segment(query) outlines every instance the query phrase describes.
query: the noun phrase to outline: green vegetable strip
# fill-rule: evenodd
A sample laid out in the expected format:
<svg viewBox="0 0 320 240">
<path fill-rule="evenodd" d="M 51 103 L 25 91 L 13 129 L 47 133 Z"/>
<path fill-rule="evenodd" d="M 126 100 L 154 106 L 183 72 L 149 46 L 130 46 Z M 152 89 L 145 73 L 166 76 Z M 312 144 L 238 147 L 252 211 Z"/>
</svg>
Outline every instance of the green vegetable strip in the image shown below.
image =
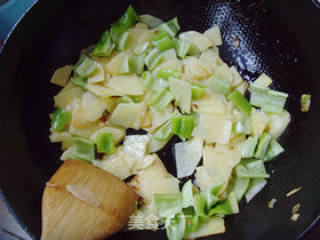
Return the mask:
<svg viewBox="0 0 320 240">
<path fill-rule="evenodd" d="M 117 44 L 117 46 L 119 46 L 119 42 L 122 35 L 125 31 L 138 21 L 138 17 L 139 18 L 132 6 L 129 6 L 125 13 L 124 13 L 120 19 L 112 24 L 111 25 L 111 35 L 113 43 Z"/>
<path fill-rule="evenodd" d="M 181 191 L 182 197 L 182 207 L 185 208 L 189 207 L 193 205 L 193 185 L 191 180 L 188 180 L 183 186 Z"/>
<path fill-rule="evenodd" d="M 156 77 L 159 78 L 166 80 L 170 79 L 168 78 L 170 77 L 179 78 L 179 74 L 177 70 L 173 69 L 172 69 L 162 68 L 164 69 L 159 69 L 156 74 Z"/>
<path fill-rule="evenodd" d="M 153 196 L 155 205 L 157 209 L 159 217 L 163 218 L 164 217 L 169 217 L 173 216 L 182 211 L 182 200 L 180 195 L 166 194 L 154 194 Z"/>
<path fill-rule="evenodd" d="M 150 89 L 152 87 L 153 83 L 153 79 L 152 75 L 149 71 L 145 71 L 144 73 L 143 71 L 142 77 L 143 85 L 145 89 Z"/>
<path fill-rule="evenodd" d="M 207 215 L 206 211 L 207 205 L 206 200 L 203 195 L 199 193 L 194 196 L 194 207 L 195 213 L 199 216 L 203 217 L 207 217 Z"/>
<path fill-rule="evenodd" d="M 134 60 L 132 56 L 126 56 L 123 61 L 120 69 L 120 73 L 123 74 L 129 74 L 134 72 L 134 66 L 133 62 Z"/>
<path fill-rule="evenodd" d="M 182 118 L 184 117 L 180 116 L 179 117 L 175 117 L 171 118 L 171 121 L 170 119 L 172 126 L 172 133 L 177 135 L 178 134 L 180 133 L 181 126 L 182 122 Z"/>
<path fill-rule="evenodd" d="M 145 58 L 145 54 L 140 54 L 142 55 L 135 56 L 134 59 L 134 64 L 135 72 L 140 75 L 143 73 L 145 63 L 144 62 Z"/>
<path fill-rule="evenodd" d="M 136 55 L 140 55 L 146 52 L 150 45 L 150 42 L 145 42 L 145 43 L 136 47 L 135 46 L 134 52 Z"/>
<path fill-rule="evenodd" d="M 243 160 L 236 168 L 236 173 L 238 177 L 251 178 L 269 178 L 269 176 L 266 171 L 263 160 L 253 160 L 249 159 L 251 160 Z"/>
<path fill-rule="evenodd" d="M 194 116 L 183 116 L 182 119 L 181 126 L 178 135 L 181 139 L 190 139 L 192 135 L 192 132 L 194 128 L 195 121 Z"/>
<path fill-rule="evenodd" d="M 152 38 L 152 41 L 153 45 L 157 47 L 161 52 L 167 50 L 171 48 L 175 48 L 175 42 L 170 36 L 167 32 L 163 31 L 162 31 L 156 35 Z"/>
<path fill-rule="evenodd" d="M 180 26 L 178 22 L 178 20 L 176 17 L 171 20 L 167 22 L 160 25 L 159 26 L 158 28 L 161 30 L 163 30 L 167 32 L 171 37 L 174 37 L 180 29 Z"/>
<path fill-rule="evenodd" d="M 166 86 L 159 89 L 159 90 L 154 93 L 151 99 L 150 104 L 151 105 L 155 105 L 159 103 L 164 95 L 169 91 L 168 88 L 168 86 Z"/>
<path fill-rule="evenodd" d="M 167 109 L 168 105 L 174 100 L 174 96 L 172 94 L 168 89 L 162 96 L 159 101 L 158 103 L 154 104 L 154 107 L 159 111 L 165 111 L 163 110 Z"/>
<path fill-rule="evenodd" d="M 109 30 L 105 32 L 104 32 L 97 44 L 95 46 L 92 52 L 93 55 L 98 57 L 109 56 L 112 52 L 115 47 L 115 45 L 112 41 L 110 32 Z"/>
<path fill-rule="evenodd" d="M 69 112 L 63 109 L 59 108 L 54 111 L 53 116 L 51 122 L 51 126 L 55 131 L 60 132 L 65 128 L 70 121 L 72 116 L 73 115 Z"/>
<path fill-rule="evenodd" d="M 124 32 L 121 36 L 119 40 L 118 47 L 119 50 L 125 50 L 127 45 L 128 40 L 130 33 L 126 31 L 127 32 Z"/>
<path fill-rule="evenodd" d="M 225 185 L 221 184 L 219 185 L 214 187 L 210 190 L 206 192 L 207 206 L 207 208 L 208 210 L 212 208 L 219 200 L 219 199 L 218 195 L 220 191 L 223 187 Z"/>
<path fill-rule="evenodd" d="M 234 176 L 232 179 L 230 184 L 228 188 L 230 188 L 229 192 L 234 192 L 236 196 L 238 202 L 240 202 L 247 190 L 249 186 L 250 182 L 250 178 L 245 178 Z"/>
<path fill-rule="evenodd" d="M 247 203 L 248 202 L 257 194 L 262 190 L 267 183 L 267 181 L 265 179 L 261 178 L 255 178 L 250 180 L 250 184 L 247 191 L 245 195 L 246 199 Z"/>
<path fill-rule="evenodd" d="M 183 59 L 189 52 L 191 48 L 192 45 L 189 42 L 181 40 L 177 40 L 176 43 L 176 51 L 178 56 Z"/>
<path fill-rule="evenodd" d="M 197 231 L 198 227 L 199 229 L 200 220 L 199 216 L 195 215 L 194 214 L 190 220 L 192 221 L 189 224 L 187 221 L 187 232 L 193 232 Z M 188 219 L 185 220 L 188 221 Z"/>
<path fill-rule="evenodd" d="M 211 216 L 218 214 L 219 215 L 229 215 L 233 214 L 232 208 L 228 199 L 226 200 L 221 203 L 217 204 L 214 208 L 209 211 L 208 215 Z"/>
<path fill-rule="evenodd" d="M 242 158 L 249 158 L 254 156 L 255 155 L 255 151 L 258 141 L 258 137 L 256 136 L 249 136 L 251 137 L 247 138 L 242 148 Z"/>
<path fill-rule="evenodd" d="M 225 96 L 230 90 L 231 88 L 232 82 L 219 76 L 214 76 L 212 80 L 212 89 L 216 92 L 221 94 Z"/>
<path fill-rule="evenodd" d="M 143 71 L 144 65 L 144 61 L 145 55 L 135 56 L 129 55 L 131 56 L 126 56 L 123 61 L 121 66 L 120 71 L 121 74 L 125 74 L 136 73 L 140 75 Z"/>
<path fill-rule="evenodd" d="M 192 84 L 191 88 L 192 90 L 192 99 L 198 99 L 203 95 L 204 91 L 206 88 L 207 87 L 196 84 Z"/>
<path fill-rule="evenodd" d="M 178 134 L 180 130 L 181 124 L 181 117 L 176 117 L 172 118 L 168 121 L 159 129 L 158 129 L 154 135 L 154 138 L 160 141 L 168 141 L 174 134 Z"/>
<path fill-rule="evenodd" d="M 70 80 L 71 82 L 77 86 L 81 87 L 82 89 L 87 90 L 87 84 L 88 78 L 86 77 L 77 76 L 73 76 Z"/>
<path fill-rule="evenodd" d="M 115 150 L 115 146 L 113 141 L 113 137 L 112 133 L 99 133 L 97 139 L 97 151 L 100 153 L 113 153 Z"/>
<path fill-rule="evenodd" d="M 301 101 L 300 99 L 301 105 L 301 111 L 304 112 L 308 112 L 310 108 L 311 100 L 311 95 L 309 94 L 305 94 L 301 95 Z"/>
<path fill-rule="evenodd" d="M 125 103 L 133 103 L 133 101 L 130 97 L 126 96 L 124 96 L 117 98 L 116 103 L 116 104 Z"/>
<path fill-rule="evenodd" d="M 250 115 L 252 107 L 249 103 L 247 99 L 237 90 L 236 90 L 227 96 L 227 99 L 232 102 L 235 106 L 239 108 L 244 114 L 249 115 Z"/>
<path fill-rule="evenodd" d="M 282 112 L 286 102 L 288 95 L 288 94 L 282 92 L 271 90 L 269 90 L 268 95 L 269 95 L 269 99 L 268 103 L 263 106 L 262 107 L 261 109 L 266 112 L 271 112 L 280 113 Z"/>
<path fill-rule="evenodd" d="M 162 57 L 159 53 L 159 50 L 157 48 L 153 48 L 155 49 L 152 49 L 146 57 L 145 60 L 145 64 L 147 65 L 148 69 L 152 71 L 155 67 L 163 61 L 163 55 Z"/>
<path fill-rule="evenodd" d="M 174 129 L 181 126 L 176 126 L 180 123 L 178 122 L 174 122 L 174 123 L 170 120 L 169 120 L 159 129 L 155 132 L 154 137 L 156 140 L 163 141 L 168 141 L 173 135 Z"/>
<path fill-rule="evenodd" d="M 75 150 L 74 155 L 73 157 L 77 159 L 86 160 L 91 162 L 91 161 L 95 159 L 95 150 L 93 141 L 80 137 L 74 137 L 73 140 L 73 142 Z"/>
<path fill-rule="evenodd" d="M 166 227 L 166 234 L 169 240 L 182 240 L 185 235 L 186 227 L 186 219 L 183 213 L 179 213 L 178 215 L 172 218 L 167 218 L 166 221 L 169 221 L 165 224 L 169 227 Z"/>
<path fill-rule="evenodd" d="M 278 113 L 282 112 L 288 96 L 288 94 L 281 92 L 262 87 L 256 84 L 251 84 L 250 91 L 251 92 L 250 99 L 250 103 L 255 106 L 260 107 L 263 111 L 268 112 L 274 112 Z"/>
<path fill-rule="evenodd" d="M 87 77 L 91 75 L 96 69 L 97 68 L 97 64 L 92 60 L 88 57 L 84 55 L 82 55 L 77 63 L 74 67 L 74 72 L 80 76 L 83 77 Z"/>
<path fill-rule="evenodd" d="M 269 89 L 256 84 L 251 84 L 250 89 L 250 94 L 251 92 L 250 99 L 250 104 L 251 104 L 257 107 L 261 107 L 268 103 L 269 99 L 268 92 Z"/>
<path fill-rule="evenodd" d="M 187 139 L 191 138 L 191 136 L 194 126 L 195 120 L 194 116 L 178 116 L 180 117 L 175 117 L 166 122 L 159 130 L 158 129 L 154 135 L 154 138 L 160 141 L 168 141 L 174 134 L 178 135 L 181 139 Z"/>
<path fill-rule="evenodd" d="M 276 139 L 272 139 L 268 147 L 266 154 L 264 158 L 265 161 L 270 161 L 272 160 L 279 155 L 284 152 L 284 150 L 282 146 L 280 145 Z"/>
<path fill-rule="evenodd" d="M 269 134 L 265 133 L 260 137 L 259 141 L 255 155 L 256 158 L 264 159 L 266 152 L 268 148 L 270 142 L 272 138 Z"/>
</svg>

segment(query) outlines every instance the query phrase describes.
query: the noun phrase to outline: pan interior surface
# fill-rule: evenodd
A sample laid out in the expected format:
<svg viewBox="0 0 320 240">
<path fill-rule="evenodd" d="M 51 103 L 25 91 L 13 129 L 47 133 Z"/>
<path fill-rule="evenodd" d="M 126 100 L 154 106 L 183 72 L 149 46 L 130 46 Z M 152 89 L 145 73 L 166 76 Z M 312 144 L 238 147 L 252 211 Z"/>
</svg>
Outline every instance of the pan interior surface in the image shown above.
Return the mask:
<svg viewBox="0 0 320 240">
<path fill-rule="evenodd" d="M 37 240 L 40 236 L 41 222 L 40 210 L 42 193 L 45 183 L 60 165 L 60 145 L 51 144 L 48 138 L 49 120 L 48 115 L 53 109 L 53 96 L 59 89 L 49 83 L 51 75 L 58 67 L 76 62 L 82 49 L 95 43 L 106 28 L 122 14 L 130 3 L 139 14 L 151 14 L 166 20 L 177 16 L 183 31 L 192 30 L 203 31 L 217 23 L 221 28 L 225 44 L 220 49 L 220 54 L 227 65 L 235 65 L 245 79 L 251 81 L 264 72 L 274 80 L 273 87 L 289 93 L 288 110 L 292 115 L 292 122 L 280 142 L 287 151 L 267 167 L 272 176 L 266 188 L 249 204 L 241 203 L 240 210 L 241 214 L 226 218 L 226 233 L 214 239 L 269 239 L 298 239 L 320 215 L 320 181 L 318 177 L 320 170 L 320 148 L 316 146 L 320 141 L 320 95 L 320 70 L 319 66 L 320 47 L 317 43 L 320 38 L 320 12 L 311 1 L 285 0 L 280 2 L 268 1 L 215 1 L 205 0 L 169 1 L 120 0 L 111 3 L 101 0 L 91 1 L 87 0 L 53 1 L 40 0 L 27 14 L 11 35 L 0 57 L 0 74 L 2 84 L 0 98 L 1 145 L 0 190 L 21 223 Z M 112 239 L 166 239 L 164 232 L 121 232 Z M 171 173 L 175 175 L 175 165 L 171 150 L 172 144 L 160 152 L 160 156 Z M 299 100 L 302 93 L 312 93 L 311 110 L 307 113 L 301 113 Z M 297 222 L 290 221 L 292 207 L 297 203 L 301 203 L 300 217 Z M 300 192 L 288 199 L 284 194 L 299 186 L 303 187 Z M 274 209 L 268 209 L 267 202 L 275 197 L 278 201 Z M 240 47 L 233 47 L 234 36 L 240 39 Z"/>
</svg>

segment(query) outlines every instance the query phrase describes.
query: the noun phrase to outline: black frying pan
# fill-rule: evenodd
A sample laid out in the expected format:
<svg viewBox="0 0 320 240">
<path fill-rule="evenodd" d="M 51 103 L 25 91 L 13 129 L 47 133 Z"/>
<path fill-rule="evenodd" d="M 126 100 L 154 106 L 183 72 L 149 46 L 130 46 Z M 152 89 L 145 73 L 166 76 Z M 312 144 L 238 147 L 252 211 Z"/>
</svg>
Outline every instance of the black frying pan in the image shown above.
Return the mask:
<svg viewBox="0 0 320 240">
<path fill-rule="evenodd" d="M 252 1 L 244 0 L 239 1 L 187 0 L 182 1 L 164 0 L 119 0 L 115 1 L 95 0 L 61 0 L 49 1 L 41 0 L 36 3 L 19 24 L 8 39 L 0 57 L 0 187 L 1 195 L 6 200 L 20 222 L 35 239 L 39 239 L 40 229 L 40 200 L 45 183 L 61 163 L 58 159 L 60 154 L 59 145 L 49 144 L 48 131 L 49 124 L 48 113 L 52 111 L 54 94 L 59 90 L 48 83 L 53 70 L 63 65 L 75 63 L 81 49 L 96 42 L 103 31 L 122 14 L 130 2 L 140 14 L 147 13 L 160 17 L 166 20 L 178 15 L 183 30 L 194 30 L 202 31 L 214 24 L 219 24 L 222 28 L 224 44 L 220 49 L 223 59 L 230 65 L 236 65 L 244 78 L 248 80 L 255 79 L 260 73 L 265 72 L 275 80 L 274 87 L 290 93 L 288 108 L 293 120 L 288 130 L 280 141 L 287 151 L 267 167 L 272 177 L 266 188 L 249 204 L 241 204 L 241 214 L 227 218 L 227 233 L 214 239 L 269 239 L 296 239 L 304 236 L 305 231 L 315 222 L 320 213 L 320 94 L 320 11 L 311 0 Z M 141 232 L 117 234 L 113 239 L 165 239 L 165 233 Z M 302 93 L 312 93 L 311 111 L 307 113 L 300 113 L 299 98 Z M 160 154 L 172 173 L 176 174 L 169 146 Z M 301 217 L 296 223 L 290 222 L 290 213 L 293 205 L 299 202 L 302 206 L 300 211 Z M 290 198 L 285 198 L 285 193 L 298 186 L 302 186 L 302 190 Z M 279 199 L 274 209 L 267 209 L 267 201 L 273 198 Z M 240 48 L 232 48 L 233 34 L 241 40 Z"/>
</svg>

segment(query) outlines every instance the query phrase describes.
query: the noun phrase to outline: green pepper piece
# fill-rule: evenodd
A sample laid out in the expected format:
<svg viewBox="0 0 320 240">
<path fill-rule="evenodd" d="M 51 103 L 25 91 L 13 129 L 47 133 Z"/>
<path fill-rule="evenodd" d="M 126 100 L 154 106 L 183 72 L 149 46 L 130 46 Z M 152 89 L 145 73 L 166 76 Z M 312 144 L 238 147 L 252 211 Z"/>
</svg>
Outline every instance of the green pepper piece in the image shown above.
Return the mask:
<svg viewBox="0 0 320 240">
<path fill-rule="evenodd" d="M 69 112 L 63 109 L 59 108 L 54 111 L 53 116 L 51 121 L 51 125 L 54 130 L 58 132 L 61 132 L 66 126 L 70 121 L 72 116 L 73 115 Z"/>
</svg>

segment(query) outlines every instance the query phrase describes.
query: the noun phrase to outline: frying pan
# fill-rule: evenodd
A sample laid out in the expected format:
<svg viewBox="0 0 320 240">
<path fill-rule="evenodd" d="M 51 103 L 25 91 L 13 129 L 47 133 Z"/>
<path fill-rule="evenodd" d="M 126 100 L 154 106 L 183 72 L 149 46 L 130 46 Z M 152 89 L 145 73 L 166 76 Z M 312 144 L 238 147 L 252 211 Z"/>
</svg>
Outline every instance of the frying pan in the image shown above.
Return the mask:
<svg viewBox="0 0 320 240">
<path fill-rule="evenodd" d="M 320 56 L 320 9 L 311 0 L 253 1 L 244 0 L 235 1 L 189 0 L 180 1 L 166 0 L 155 1 L 151 0 L 118 0 L 114 2 L 101 0 L 61 0 L 49 1 L 39 0 L 25 15 L 6 42 L 0 57 L 0 76 L 1 80 L 0 93 L 0 193 L 20 223 L 36 240 L 40 237 L 40 207 L 42 191 L 46 182 L 59 165 L 60 146 L 49 143 L 48 136 L 49 120 L 47 114 L 53 110 L 53 96 L 59 89 L 49 84 L 50 77 L 55 69 L 66 64 L 72 64 L 76 62 L 81 49 L 96 42 L 103 31 L 124 12 L 130 3 L 139 14 L 151 14 L 167 20 L 177 15 L 183 30 L 203 31 L 213 25 L 218 24 L 222 29 L 224 44 L 220 49 L 222 58 L 230 65 L 235 65 L 247 81 L 253 80 L 263 71 L 274 79 L 273 88 L 278 88 L 290 94 L 287 109 L 292 115 L 292 122 L 280 142 L 287 149 L 285 153 L 268 165 L 268 170 L 272 176 L 266 188 L 249 204 L 241 203 L 241 214 L 226 218 L 227 233 L 214 238 L 231 240 L 254 239 L 298 239 L 304 237 L 305 233 L 318 219 L 320 212 L 320 146 Z M 163 232 L 145 232 L 119 233 L 113 239 L 166 239 Z M 170 145 L 159 154 L 172 174 L 176 174 Z M 300 112 L 299 98 L 302 93 L 312 93 L 311 110 L 307 113 Z M 291 209 L 297 203 L 301 203 L 300 218 L 296 223 L 290 221 Z M 299 186 L 303 187 L 301 191 L 290 198 L 285 197 L 285 193 Z M 267 202 L 275 197 L 278 201 L 274 209 L 267 209 Z M 232 47 L 234 35 L 240 39 L 240 48 Z"/>
</svg>

